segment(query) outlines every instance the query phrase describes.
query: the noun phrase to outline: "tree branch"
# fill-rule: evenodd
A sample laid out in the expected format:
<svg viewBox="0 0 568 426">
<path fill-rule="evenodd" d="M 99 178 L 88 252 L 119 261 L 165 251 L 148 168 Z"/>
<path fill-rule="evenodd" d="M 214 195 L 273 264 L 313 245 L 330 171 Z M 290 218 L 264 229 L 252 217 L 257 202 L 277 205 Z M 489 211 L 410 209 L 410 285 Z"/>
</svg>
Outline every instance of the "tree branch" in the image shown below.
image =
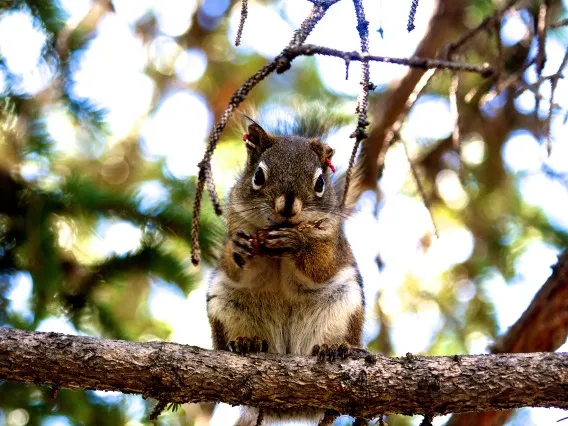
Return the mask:
<svg viewBox="0 0 568 426">
<path fill-rule="evenodd" d="M 365 63 L 372 62 L 380 62 L 396 64 L 426 70 L 435 68 L 466 72 L 480 73 L 483 77 L 490 77 L 495 71 L 493 67 L 486 65 L 478 66 L 460 62 L 443 60 L 432 58 L 423 58 L 419 57 L 401 58 L 373 55 L 351 51 L 343 51 L 322 46 L 305 44 L 297 47 L 285 49 L 283 55 L 290 61 L 299 56 L 306 56 L 319 55 L 330 56 L 340 58 L 347 62 L 354 61 L 361 61 Z"/>
<path fill-rule="evenodd" d="M 206 350 L 190 346 L 160 342 L 136 343 L 54 333 L 42 333 L 0 328 L 0 379 L 61 387 L 93 389 L 137 393 L 163 401 L 182 402 L 218 401 L 269 408 L 286 408 L 315 407 L 366 418 L 388 413 L 417 414 L 444 414 L 450 412 L 482 411 L 532 406 L 568 408 L 568 353 L 508 354 L 473 356 L 439 357 L 408 356 L 401 358 L 378 357 L 322 363 L 310 358 L 272 355 L 240 356 L 227 352 Z"/>
<path fill-rule="evenodd" d="M 382 160 L 385 152 L 384 143 L 391 127 L 403 115 L 407 100 L 412 93 L 424 74 L 424 69 L 412 67 L 401 81 L 394 83 L 390 90 L 379 98 L 380 102 L 376 102 L 373 106 L 372 128 L 368 139 L 363 143 L 359 160 L 363 178 L 361 192 L 368 189 L 377 190 L 377 180 L 382 176 Z M 438 51 L 452 35 L 454 27 L 459 23 L 463 22 L 463 17 L 466 5 L 465 0 L 439 0 L 438 7 L 431 20 L 426 34 L 415 51 L 415 56 L 422 57 L 434 57 Z"/>
<path fill-rule="evenodd" d="M 564 343 L 568 335 L 568 251 L 565 251 L 559 258 L 558 262 L 554 267 L 551 275 L 541 289 L 537 293 L 529 306 L 517 322 L 495 343 L 491 349 L 493 353 L 554 351 Z M 495 426 L 504 424 L 511 415 L 511 411 L 494 411 L 483 413 L 472 413 L 453 416 L 446 426 L 465 426 L 474 424 L 478 426 Z"/>
</svg>

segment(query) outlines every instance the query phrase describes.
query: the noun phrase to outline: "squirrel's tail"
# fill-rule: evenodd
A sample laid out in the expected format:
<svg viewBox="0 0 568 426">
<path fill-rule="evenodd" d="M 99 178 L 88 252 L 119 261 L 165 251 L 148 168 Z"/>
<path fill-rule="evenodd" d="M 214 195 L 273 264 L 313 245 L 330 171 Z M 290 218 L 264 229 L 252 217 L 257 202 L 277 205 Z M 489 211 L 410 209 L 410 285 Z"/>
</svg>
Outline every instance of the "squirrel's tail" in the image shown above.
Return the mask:
<svg viewBox="0 0 568 426">
<path fill-rule="evenodd" d="M 354 210 L 358 200 L 362 194 L 366 189 L 362 184 L 364 180 L 364 170 L 359 161 L 357 161 L 353 166 L 350 178 L 348 184 L 347 193 L 345 189 L 347 181 L 347 172 L 344 172 L 337 180 L 334 185 L 337 196 L 340 201 L 343 205 L 343 210 L 350 215 Z"/>
</svg>

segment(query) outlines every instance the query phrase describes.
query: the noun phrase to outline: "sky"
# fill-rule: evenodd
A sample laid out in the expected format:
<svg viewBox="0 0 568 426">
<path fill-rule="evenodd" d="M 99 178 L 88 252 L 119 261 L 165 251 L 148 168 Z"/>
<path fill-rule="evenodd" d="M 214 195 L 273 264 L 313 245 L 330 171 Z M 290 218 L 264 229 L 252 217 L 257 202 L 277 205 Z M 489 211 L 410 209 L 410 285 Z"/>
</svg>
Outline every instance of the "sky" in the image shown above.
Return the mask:
<svg viewBox="0 0 568 426">
<path fill-rule="evenodd" d="M 116 14 L 104 15 L 86 52 L 74 59 L 73 94 L 88 98 L 106 110 L 112 135 L 109 144 L 116 143 L 140 126 L 142 151 L 148 159 L 164 159 L 168 172 L 178 179 L 194 175 L 214 119 L 205 97 L 197 89 L 189 88 L 171 91 L 148 117 L 155 89 L 153 80 L 144 73 L 148 60 L 165 73 L 173 73 L 190 87 L 204 75 L 208 65 L 206 54 L 198 48 L 183 50 L 172 38 L 186 32 L 199 5 L 196 0 L 114 0 Z M 380 290 L 387 316 L 393 319 L 393 342 L 396 354 L 424 352 L 443 319 L 436 304 L 421 306 L 420 315 L 405 313 L 399 291 L 408 273 L 420 276 L 423 290 L 437 291 L 443 271 L 470 258 L 474 239 L 469 230 L 452 223 L 442 223 L 439 236 L 425 254 L 419 248 L 419 239 L 434 229 L 428 212 L 421 202 L 400 192 L 410 168 L 401 144 L 390 149 L 381 185 L 385 200 L 377 221 L 374 211 L 375 203 L 372 194 L 362 197 L 357 213 L 346 223 L 346 231 L 364 278 L 367 300 L 374 300 Z M 507 169 L 516 175 L 518 186 L 526 203 L 540 207 L 555 226 L 568 231 L 568 190 L 539 171 L 544 164 L 559 173 L 568 173 L 568 161 L 568 127 L 556 116 L 552 124 L 552 155 L 547 157 L 540 142 L 524 130 L 509 134 L 502 153 Z M 40 57 L 46 38 L 25 12 L 0 14 L 0 52 L 11 72 L 20 76 L 16 89 L 21 94 L 35 95 L 54 79 L 54 68 Z M 497 274 L 488 277 L 483 285 L 496 308 L 499 331 L 504 332 L 516 321 L 549 274 L 560 250 L 534 239 L 517 262 L 514 286 Z M 400 57 L 410 56 L 424 34 L 435 4 L 434 0 L 421 0 L 416 17 L 416 29 L 408 34 L 405 28 L 410 1 L 365 0 L 371 33 L 370 53 Z M 212 347 L 205 309 L 205 285 L 185 297 L 173 284 L 154 280 L 150 295 L 152 315 L 172 325 L 172 341 Z M 240 49 L 272 58 L 277 55 L 310 10 L 309 2 L 298 0 L 280 0 L 276 8 L 252 1 Z M 422 138 L 435 139 L 448 137 L 455 123 L 447 97 L 427 95 L 415 104 L 401 133 L 408 141 L 416 140 L 418 129 Z M 343 1 L 332 7 L 306 42 L 357 51 L 359 44 L 351 2 Z M 101 256 L 131 252 L 140 246 L 141 230 L 126 221 L 103 220 L 90 248 Z M 359 88 L 359 64 L 351 64 L 350 77 L 346 82 L 344 66 L 338 58 L 316 58 L 317 71 L 328 90 L 353 96 L 352 111 Z M 78 151 L 76 127 L 62 104 L 45 111 L 47 127 L 61 155 L 75 155 Z M 435 184 L 443 200 L 456 211 L 467 208 L 468 198 L 455 172 L 448 170 L 438 176 Z M 160 34 L 147 51 L 132 31 L 134 22 L 150 10 L 156 14 Z M 32 284 L 29 274 L 20 273 L 10 294 L 11 308 L 29 314 L 29 298 Z M 501 30 L 502 41 L 510 45 L 519 40 L 528 29 L 520 14 L 506 14 Z M 404 76 L 406 68 L 390 64 L 371 64 L 371 81 L 384 86 Z M 345 169 L 352 144 L 345 142 L 352 129 L 343 127 L 327 141 L 336 149 L 335 161 L 339 169 Z M 149 209 L 169 194 L 159 182 L 145 182 L 138 190 L 144 206 Z M 240 5 L 227 12 L 228 2 L 219 1 L 203 12 L 212 16 L 229 13 L 228 39 L 234 40 L 239 19 Z M 67 25 L 73 27 L 91 9 L 91 0 L 59 0 L 69 15 Z M 559 410 L 526 409 L 522 424 L 551 424 L 565 415 Z M 553 37 L 546 44 L 548 59 L 544 74 L 556 72 L 567 44 Z M 462 159 L 472 167 L 483 160 L 485 147 L 483 140 L 465 140 Z M 50 318 L 41 323 L 39 330 L 78 333 L 65 318 Z M 468 338 L 470 353 L 487 353 L 488 339 L 479 333 Z M 237 409 L 221 405 L 213 416 L 212 425 L 227 424 Z M 214 176 L 227 189 L 234 180 L 236 168 L 224 173 L 214 162 Z M 568 82 L 560 79 L 556 101 L 568 108 Z M 534 111 L 534 97 L 523 95 L 515 101 L 520 111 Z M 133 425 L 141 418 L 142 406 L 138 399 L 129 397 Z M 41 165 L 32 158 L 23 169 L 29 180 L 41 172 Z M 368 311 L 365 332 L 367 341 L 377 332 L 372 310 Z M 71 245 L 74 233 L 61 223 L 60 242 Z M 386 265 L 380 274 L 374 261 L 378 251 Z M 46 426 L 68 425 L 64 419 L 54 416 Z M 192 323 L 200 325 L 187 329 L 187 312 L 192 312 Z M 5 77 L 0 70 L 0 93 L 6 89 Z M 370 233 L 378 236 L 372 244 L 362 237 Z M 528 82 L 536 80 L 534 69 L 527 70 Z M 474 295 L 466 288 L 461 296 L 466 301 Z M 100 398 L 113 398 L 117 395 L 100 393 Z M 409 142 L 410 155 L 418 148 Z M 549 111 L 544 101 L 541 114 Z M 384 28 L 384 39 L 376 30 Z M 344 25 L 351 18 L 352 26 Z"/>
</svg>

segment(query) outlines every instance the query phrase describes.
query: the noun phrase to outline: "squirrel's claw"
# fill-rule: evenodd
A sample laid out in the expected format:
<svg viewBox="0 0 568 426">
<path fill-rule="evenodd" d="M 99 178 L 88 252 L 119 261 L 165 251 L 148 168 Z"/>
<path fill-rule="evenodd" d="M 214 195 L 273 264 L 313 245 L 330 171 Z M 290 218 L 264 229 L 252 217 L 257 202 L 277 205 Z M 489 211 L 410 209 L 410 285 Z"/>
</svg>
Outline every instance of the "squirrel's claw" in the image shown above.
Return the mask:
<svg viewBox="0 0 568 426">
<path fill-rule="evenodd" d="M 238 267 L 243 269 L 246 264 L 247 260 L 251 259 L 253 255 L 253 249 L 250 236 L 242 231 L 238 231 L 235 236 L 232 240 L 233 256 L 233 260 Z"/>
<path fill-rule="evenodd" d="M 280 228 L 282 229 L 277 229 L 266 232 L 262 239 L 262 247 L 264 252 L 269 255 L 277 257 L 292 255 L 299 252 L 303 248 L 304 240 L 301 232 L 293 228 Z"/>
<path fill-rule="evenodd" d="M 246 355 L 250 353 L 268 352 L 268 341 L 261 339 L 257 336 L 256 336 L 252 338 L 244 337 L 238 337 L 234 340 L 229 341 L 228 346 L 229 351 L 242 355 Z"/>
<path fill-rule="evenodd" d="M 321 346 L 316 344 L 312 350 L 312 356 L 316 357 L 318 361 L 323 362 L 327 359 L 331 362 L 338 358 L 341 359 L 345 359 L 349 356 L 351 352 L 351 346 L 345 342 L 340 345 L 335 344 L 331 345 L 323 344 Z"/>
</svg>

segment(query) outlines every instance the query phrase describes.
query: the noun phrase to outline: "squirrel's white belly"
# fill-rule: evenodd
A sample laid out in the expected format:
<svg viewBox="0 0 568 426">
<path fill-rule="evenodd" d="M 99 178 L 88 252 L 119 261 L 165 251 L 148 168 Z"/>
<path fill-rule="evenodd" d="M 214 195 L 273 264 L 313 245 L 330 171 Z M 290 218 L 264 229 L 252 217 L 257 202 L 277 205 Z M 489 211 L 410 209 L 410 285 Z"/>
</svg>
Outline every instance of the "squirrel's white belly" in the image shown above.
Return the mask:
<svg viewBox="0 0 568 426">
<path fill-rule="evenodd" d="M 282 262 L 277 271 L 265 270 L 260 275 L 247 277 L 249 282 L 234 283 L 221 271 L 217 271 L 210 284 L 208 309 L 210 315 L 222 321 L 228 340 L 234 340 L 238 337 L 259 337 L 268 341 L 268 350 L 273 353 L 306 355 L 310 354 L 315 344 L 340 344 L 344 342 L 351 315 L 362 306 L 362 290 L 357 278 L 358 274 L 356 266 L 348 266 L 338 272 L 332 279 L 322 284 L 313 284 L 300 275 L 290 263 Z"/>
</svg>

